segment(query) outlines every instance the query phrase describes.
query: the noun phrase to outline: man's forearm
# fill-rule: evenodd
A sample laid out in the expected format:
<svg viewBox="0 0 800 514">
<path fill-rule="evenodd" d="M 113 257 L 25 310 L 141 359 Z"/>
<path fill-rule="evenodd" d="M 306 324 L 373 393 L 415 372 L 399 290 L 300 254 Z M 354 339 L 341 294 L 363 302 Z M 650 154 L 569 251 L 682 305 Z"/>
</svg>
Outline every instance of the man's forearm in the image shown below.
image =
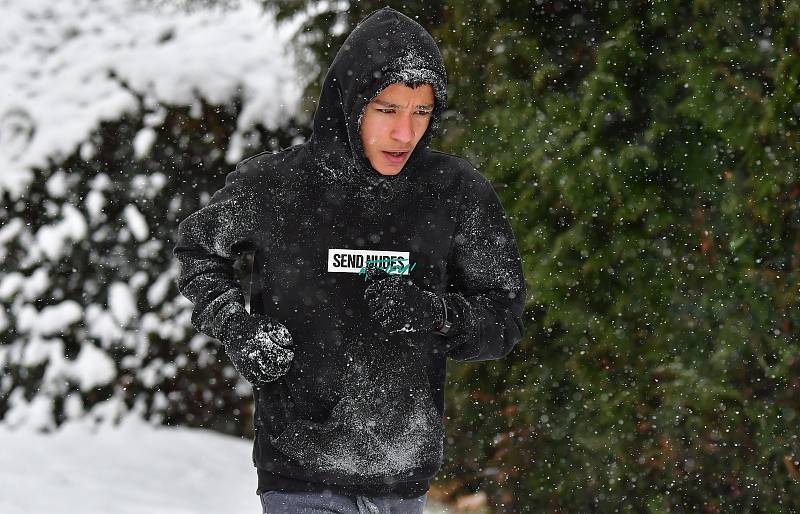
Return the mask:
<svg viewBox="0 0 800 514">
<path fill-rule="evenodd" d="M 199 254 L 188 250 L 184 250 L 179 246 L 176 250 L 176 256 L 179 262 L 179 275 L 177 281 L 179 291 L 194 304 L 191 321 L 196 330 L 209 336 L 221 340 L 224 332 L 223 326 L 226 312 L 233 305 L 238 305 L 244 310 L 244 295 L 234 273 L 232 264 L 225 258 L 208 255 L 203 256 Z"/>
<path fill-rule="evenodd" d="M 458 293 L 446 293 L 445 300 L 448 305 L 448 316 L 453 316 L 452 328 L 446 336 L 446 356 L 459 361 L 482 361 L 502 358 L 508 355 L 523 335 L 522 311 L 524 306 L 524 294 L 519 296 L 520 300 L 509 303 L 503 303 L 493 299 L 489 295 L 483 294 L 467 297 Z"/>
</svg>

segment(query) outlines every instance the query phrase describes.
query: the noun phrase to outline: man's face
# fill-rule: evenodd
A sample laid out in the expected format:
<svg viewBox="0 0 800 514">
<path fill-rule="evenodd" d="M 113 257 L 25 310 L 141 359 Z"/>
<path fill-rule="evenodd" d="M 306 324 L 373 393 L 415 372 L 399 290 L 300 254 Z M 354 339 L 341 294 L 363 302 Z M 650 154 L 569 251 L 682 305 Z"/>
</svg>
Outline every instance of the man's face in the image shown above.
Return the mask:
<svg viewBox="0 0 800 514">
<path fill-rule="evenodd" d="M 373 168 L 383 175 L 395 175 L 400 172 L 417 144 L 427 129 L 434 106 L 433 87 L 429 84 L 423 84 L 415 88 L 411 88 L 401 83 L 395 83 L 388 86 L 367 105 L 361 122 L 360 133 L 365 153 Z M 403 152 L 398 155 L 392 155 L 397 152 Z"/>
</svg>

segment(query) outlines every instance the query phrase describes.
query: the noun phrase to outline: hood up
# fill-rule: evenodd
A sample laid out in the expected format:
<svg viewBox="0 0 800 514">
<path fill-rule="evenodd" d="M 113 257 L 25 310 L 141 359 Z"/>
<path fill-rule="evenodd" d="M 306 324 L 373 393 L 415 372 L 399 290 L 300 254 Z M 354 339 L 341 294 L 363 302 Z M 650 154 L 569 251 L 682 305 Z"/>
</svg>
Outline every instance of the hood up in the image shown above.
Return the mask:
<svg viewBox="0 0 800 514">
<path fill-rule="evenodd" d="M 390 7 L 385 7 L 368 14 L 351 32 L 337 53 L 325 77 L 313 123 L 311 147 L 316 162 L 325 173 L 328 183 L 352 181 L 361 194 L 386 200 L 407 190 L 419 166 L 421 154 L 439 129 L 442 114 L 447 104 L 447 79 L 442 56 L 432 36 L 417 22 Z M 368 103 L 386 87 L 398 82 L 411 86 L 423 83 L 431 84 L 434 92 L 435 104 L 427 130 L 414 149 L 401 172 L 393 176 L 384 176 L 372 167 L 364 152 L 359 133 L 361 118 Z"/>
</svg>

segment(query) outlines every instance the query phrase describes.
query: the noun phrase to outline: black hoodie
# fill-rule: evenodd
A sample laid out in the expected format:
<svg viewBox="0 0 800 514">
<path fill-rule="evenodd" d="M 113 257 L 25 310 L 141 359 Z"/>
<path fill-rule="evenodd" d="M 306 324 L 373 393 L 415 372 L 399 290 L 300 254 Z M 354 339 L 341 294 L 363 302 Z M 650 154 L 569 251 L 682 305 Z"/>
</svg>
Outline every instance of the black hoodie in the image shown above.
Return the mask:
<svg viewBox="0 0 800 514">
<path fill-rule="evenodd" d="M 268 490 L 309 491 L 331 490 L 343 494 L 420 496 L 442 465 L 444 393 L 446 358 L 467 362 L 503 358 L 523 336 L 522 317 L 526 288 L 516 241 L 498 198 L 489 182 L 467 160 L 427 148 L 446 106 L 446 74 L 440 53 L 432 37 L 418 23 L 387 6 L 368 15 L 353 30 L 334 59 L 324 81 L 310 140 L 277 153 L 263 152 L 239 163 L 207 205 L 180 222 L 174 253 L 180 263 L 179 290 L 194 303 L 192 323 L 199 331 L 222 340 L 238 326 L 225 320 L 225 313 L 244 306 L 244 295 L 235 278 L 232 264 L 241 251 L 255 252 L 249 315 L 264 315 L 284 325 L 292 336 L 294 357 L 286 375 L 254 386 L 255 416 L 254 464 L 258 469 L 258 493 Z M 432 84 L 436 104 L 428 128 L 399 174 L 384 177 L 371 167 L 359 138 L 360 120 L 368 101 L 393 82 Z M 389 333 L 371 317 L 362 293 L 369 284 L 361 270 L 367 257 L 406 257 L 404 274 L 422 289 L 444 297 L 454 325 L 450 333 L 397 331 Z"/>
</svg>

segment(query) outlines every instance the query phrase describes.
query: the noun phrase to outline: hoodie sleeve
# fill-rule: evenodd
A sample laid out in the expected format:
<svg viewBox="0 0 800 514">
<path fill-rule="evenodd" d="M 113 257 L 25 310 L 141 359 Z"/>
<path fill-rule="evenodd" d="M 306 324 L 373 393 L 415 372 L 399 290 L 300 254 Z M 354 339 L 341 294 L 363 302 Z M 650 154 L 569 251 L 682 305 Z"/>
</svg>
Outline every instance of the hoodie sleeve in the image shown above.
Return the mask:
<svg viewBox="0 0 800 514">
<path fill-rule="evenodd" d="M 224 187 L 214 193 L 207 205 L 191 214 L 178 224 L 177 239 L 173 252 L 179 263 L 177 285 L 180 292 L 194 304 L 191 323 L 198 331 L 220 340 L 224 332 L 225 318 L 232 313 L 245 311 L 245 297 L 235 273 L 233 264 L 240 253 L 254 249 L 254 240 L 258 216 L 259 189 L 252 171 L 246 171 L 242 161 L 226 177 Z"/>
<path fill-rule="evenodd" d="M 527 294 L 521 259 L 512 229 L 499 199 L 490 183 L 482 178 L 473 183 L 477 193 L 463 205 L 462 218 L 456 229 L 450 256 L 451 286 L 445 296 L 449 317 L 454 318 L 452 330 L 446 337 L 446 355 L 452 359 L 465 362 L 498 359 L 507 356 L 524 334 L 522 315 Z"/>
</svg>

